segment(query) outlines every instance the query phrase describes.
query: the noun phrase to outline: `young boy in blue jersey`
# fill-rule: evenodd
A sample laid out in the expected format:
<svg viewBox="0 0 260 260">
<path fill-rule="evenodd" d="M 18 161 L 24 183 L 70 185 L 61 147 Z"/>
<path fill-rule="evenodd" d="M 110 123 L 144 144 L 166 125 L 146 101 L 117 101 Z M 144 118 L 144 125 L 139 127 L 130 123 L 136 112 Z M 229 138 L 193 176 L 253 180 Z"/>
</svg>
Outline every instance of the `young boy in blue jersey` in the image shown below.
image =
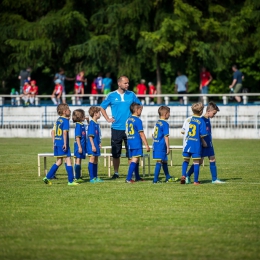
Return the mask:
<svg viewBox="0 0 260 260">
<path fill-rule="evenodd" d="M 85 114 L 84 110 L 80 109 L 77 109 L 73 111 L 72 118 L 73 122 L 76 123 L 75 130 L 74 152 L 75 162 L 74 168 L 75 174 L 75 181 L 78 182 L 80 181 L 81 173 L 81 161 L 86 158 L 86 131 L 86 127 L 84 123 L 83 123 L 85 119 Z"/>
<path fill-rule="evenodd" d="M 162 166 L 166 177 L 166 182 L 172 182 L 178 180 L 178 178 L 171 177 L 169 173 L 168 166 L 167 161 L 168 163 L 168 159 L 167 155 L 170 153 L 169 138 L 169 125 L 167 121 L 170 115 L 170 108 L 166 106 L 160 106 L 158 110 L 159 118 L 154 128 L 153 139 L 153 159 L 157 161 L 155 167 L 153 183 L 157 183 L 161 181 L 158 180 L 160 172 Z"/>
<path fill-rule="evenodd" d="M 210 163 L 210 170 L 212 178 L 212 183 L 215 184 L 219 184 L 226 183 L 218 179 L 217 174 L 217 170 L 216 163 L 215 154 L 212 141 L 211 124 L 210 119 L 215 117 L 214 116 L 220 111 L 218 107 L 214 102 L 210 101 L 207 107 L 206 112 L 202 117 L 206 125 L 207 137 L 206 135 L 203 139 L 203 143 L 201 157 L 200 164 L 204 163 L 203 162 L 203 158 L 208 156 Z M 190 170 L 188 171 L 186 179 L 186 183 L 190 183 L 190 177 L 194 170 L 194 166 L 191 166 Z"/>
<path fill-rule="evenodd" d="M 54 157 L 58 157 L 56 163 L 52 166 L 50 170 L 47 174 L 43 179 L 44 183 L 51 185 L 50 179 L 52 179 L 59 167 L 63 162 L 63 158 L 65 158 L 65 167 L 68 174 L 68 185 L 72 186 L 77 185 L 79 184 L 73 181 L 74 179 L 73 168 L 71 164 L 71 155 L 69 143 L 69 120 L 71 113 L 71 112 L 68 105 L 66 104 L 59 104 L 57 107 L 57 112 L 60 117 L 57 120 L 55 124 L 54 135 Z"/>
<path fill-rule="evenodd" d="M 92 119 L 89 124 L 87 138 L 88 136 L 87 143 L 87 152 L 89 157 L 89 161 L 88 168 L 90 179 L 90 183 L 103 182 L 98 176 L 98 156 L 100 156 L 101 140 L 101 134 L 100 127 L 97 121 L 101 116 L 100 107 L 95 106 L 91 106 L 89 109 L 89 114 Z"/>
<path fill-rule="evenodd" d="M 143 125 L 141 119 L 139 118 L 142 112 L 143 106 L 137 103 L 132 103 L 130 107 L 130 110 L 132 114 L 132 116 L 127 120 L 126 125 L 127 138 L 128 142 L 129 158 L 131 158 L 131 162 L 129 166 L 128 173 L 125 183 L 131 183 L 135 182 L 132 179 L 133 172 L 135 172 L 135 181 L 143 181 L 139 174 L 139 158 L 143 156 L 143 151 L 142 144 L 143 142 L 146 147 L 146 151 L 149 152 L 150 150 L 146 137 L 143 131 Z"/>
<path fill-rule="evenodd" d="M 194 185 L 198 185 L 200 184 L 198 180 L 199 176 L 199 171 L 201 156 L 202 142 L 202 138 L 204 138 L 207 134 L 205 121 L 201 118 L 201 116 L 203 112 L 204 105 L 200 102 L 199 103 L 193 104 L 191 108 L 192 108 L 193 116 L 192 116 L 188 125 L 188 129 L 185 134 L 185 139 L 183 149 L 183 155 L 184 161 L 182 165 L 182 171 L 181 184 L 185 184 L 186 182 L 186 173 L 189 163 L 191 156 L 193 160 L 194 170 Z"/>
</svg>

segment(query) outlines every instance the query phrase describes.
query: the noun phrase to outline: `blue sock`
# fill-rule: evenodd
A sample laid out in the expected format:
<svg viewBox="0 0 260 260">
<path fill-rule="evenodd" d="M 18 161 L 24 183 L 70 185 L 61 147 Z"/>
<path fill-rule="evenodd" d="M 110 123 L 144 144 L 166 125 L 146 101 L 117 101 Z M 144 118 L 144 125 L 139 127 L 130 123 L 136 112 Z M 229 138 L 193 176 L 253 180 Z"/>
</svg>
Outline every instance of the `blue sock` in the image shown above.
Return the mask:
<svg viewBox="0 0 260 260">
<path fill-rule="evenodd" d="M 53 164 L 53 165 L 49 171 L 46 176 L 47 180 L 48 179 L 54 178 L 53 177 L 58 169 L 60 167 L 55 164 Z"/>
<path fill-rule="evenodd" d="M 94 178 L 97 178 L 98 164 L 93 164 L 93 174 Z"/>
<path fill-rule="evenodd" d="M 136 163 L 135 170 L 134 169 L 135 175 L 135 180 L 137 181 L 141 179 L 139 172 L 139 163 Z"/>
<path fill-rule="evenodd" d="M 126 176 L 126 180 L 130 181 L 132 178 L 133 173 L 135 170 L 137 164 L 135 162 L 131 162 L 129 166 L 127 178 Z"/>
<path fill-rule="evenodd" d="M 183 161 L 182 168 L 182 176 L 186 177 L 187 167 L 188 169 L 189 162 L 185 161 Z"/>
<path fill-rule="evenodd" d="M 81 169 L 81 165 L 75 164 L 74 168 L 75 174 L 75 178 L 78 179 L 80 178 Z"/>
<path fill-rule="evenodd" d="M 214 162 L 210 162 L 210 169 L 212 177 L 212 181 L 215 181 L 217 178 L 217 170 L 216 163 Z"/>
<path fill-rule="evenodd" d="M 157 162 L 155 166 L 154 177 L 153 182 L 157 182 L 158 180 L 161 168 L 161 163 Z"/>
<path fill-rule="evenodd" d="M 163 168 L 166 178 L 166 180 L 170 179 L 171 177 L 169 173 L 168 166 L 168 164 L 166 163 L 162 163 Z"/>
<path fill-rule="evenodd" d="M 90 179 L 91 181 L 94 177 L 94 168 L 93 163 L 89 162 L 88 167 L 88 168 Z"/>
<path fill-rule="evenodd" d="M 198 182 L 199 177 L 199 173 L 200 165 L 198 164 L 194 164 L 194 182 Z"/>
<path fill-rule="evenodd" d="M 192 165 L 189 170 L 188 169 L 187 176 L 190 177 L 194 172 L 194 166 L 192 163 Z"/>
<path fill-rule="evenodd" d="M 68 176 L 68 182 L 72 183 L 74 179 L 73 167 L 72 166 L 68 166 L 67 164 L 66 169 Z"/>
</svg>

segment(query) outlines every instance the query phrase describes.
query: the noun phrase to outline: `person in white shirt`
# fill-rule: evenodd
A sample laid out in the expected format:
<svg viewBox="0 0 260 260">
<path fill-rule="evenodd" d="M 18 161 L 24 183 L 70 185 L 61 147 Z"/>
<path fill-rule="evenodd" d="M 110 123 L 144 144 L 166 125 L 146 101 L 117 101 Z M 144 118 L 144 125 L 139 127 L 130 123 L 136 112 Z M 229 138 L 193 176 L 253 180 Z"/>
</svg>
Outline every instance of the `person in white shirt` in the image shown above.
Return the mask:
<svg viewBox="0 0 260 260">
<path fill-rule="evenodd" d="M 177 75 L 178 75 L 175 80 L 175 89 L 178 94 L 187 94 L 188 92 L 188 79 L 185 75 L 184 76 L 180 70 L 178 72 L 177 70 Z M 179 100 L 180 104 L 183 104 L 183 97 L 179 97 Z"/>
</svg>

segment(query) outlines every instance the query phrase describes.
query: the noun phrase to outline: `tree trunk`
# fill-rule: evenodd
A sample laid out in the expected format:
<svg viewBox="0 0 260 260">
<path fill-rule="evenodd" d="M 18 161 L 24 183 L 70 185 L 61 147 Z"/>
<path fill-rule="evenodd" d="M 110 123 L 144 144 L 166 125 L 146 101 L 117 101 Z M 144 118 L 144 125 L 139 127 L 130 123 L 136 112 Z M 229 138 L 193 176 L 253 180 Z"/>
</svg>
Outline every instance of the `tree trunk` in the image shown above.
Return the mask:
<svg viewBox="0 0 260 260">
<path fill-rule="evenodd" d="M 156 73 L 157 85 L 156 83 L 157 94 L 161 94 L 162 93 L 161 88 L 161 77 L 160 64 L 158 55 L 157 53 L 156 62 Z M 157 97 L 157 104 L 162 104 L 162 97 Z"/>
</svg>

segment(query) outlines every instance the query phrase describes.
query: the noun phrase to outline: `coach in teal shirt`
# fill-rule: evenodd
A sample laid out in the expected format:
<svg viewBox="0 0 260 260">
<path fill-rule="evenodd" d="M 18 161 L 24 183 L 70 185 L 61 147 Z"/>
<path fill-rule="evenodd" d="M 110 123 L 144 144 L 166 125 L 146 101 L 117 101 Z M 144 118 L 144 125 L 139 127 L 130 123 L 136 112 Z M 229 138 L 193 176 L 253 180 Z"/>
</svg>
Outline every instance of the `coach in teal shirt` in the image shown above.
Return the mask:
<svg viewBox="0 0 260 260">
<path fill-rule="evenodd" d="M 130 107 L 133 102 L 140 104 L 140 100 L 136 97 L 135 93 L 131 91 L 128 91 L 129 83 L 129 79 L 125 76 L 121 76 L 118 80 L 118 89 L 108 94 L 105 100 L 101 104 L 101 112 L 104 117 L 106 121 L 112 123 L 111 132 L 111 141 L 112 153 L 114 169 L 114 174 L 112 178 L 113 180 L 119 177 L 118 171 L 119 167 L 122 147 L 122 142 L 124 142 L 126 149 L 126 155 L 128 158 L 128 152 L 127 137 L 125 132 L 126 128 L 126 123 L 127 119 L 131 116 Z M 111 107 L 112 117 L 108 117 L 105 109 L 109 106 Z"/>
</svg>

